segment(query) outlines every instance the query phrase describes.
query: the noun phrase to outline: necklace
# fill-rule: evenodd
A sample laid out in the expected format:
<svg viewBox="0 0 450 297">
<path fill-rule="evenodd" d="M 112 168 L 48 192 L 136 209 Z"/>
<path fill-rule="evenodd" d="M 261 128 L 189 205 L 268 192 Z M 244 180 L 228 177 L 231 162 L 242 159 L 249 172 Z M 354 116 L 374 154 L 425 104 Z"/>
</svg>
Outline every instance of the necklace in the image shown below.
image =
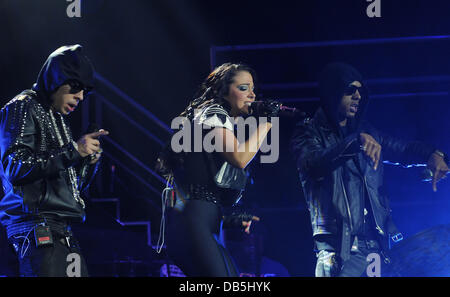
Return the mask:
<svg viewBox="0 0 450 297">
<path fill-rule="evenodd" d="M 75 169 L 72 166 L 67 169 L 68 172 L 71 185 L 73 196 L 76 201 L 82 205 L 83 209 L 85 208 L 85 204 L 83 200 L 80 195 L 80 193 L 78 189 L 78 184 L 77 180 L 78 180 Z M 58 126 L 55 119 L 53 110 L 50 110 L 50 117 L 53 125 L 55 129 L 56 134 L 59 145 L 62 147 L 64 146 L 64 142 Z M 59 114 L 62 125 L 63 131 L 65 135 L 65 137 L 69 142 L 73 141 L 70 136 L 67 126 L 66 126 L 61 114 L 57 113 Z"/>
</svg>

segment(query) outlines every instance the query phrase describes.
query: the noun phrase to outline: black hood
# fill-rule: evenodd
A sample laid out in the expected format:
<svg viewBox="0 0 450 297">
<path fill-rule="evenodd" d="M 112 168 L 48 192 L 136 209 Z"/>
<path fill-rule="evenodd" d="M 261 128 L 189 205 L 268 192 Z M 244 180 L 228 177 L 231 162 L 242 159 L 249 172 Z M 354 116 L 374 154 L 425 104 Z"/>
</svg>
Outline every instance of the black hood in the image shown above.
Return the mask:
<svg viewBox="0 0 450 297">
<path fill-rule="evenodd" d="M 355 118 L 349 121 L 349 126 L 351 130 L 356 132 L 359 129 L 367 107 L 369 99 L 366 85 L 360 73 L 353 67 L 344 63 L 333 63 L 326 66 L 320 75 L 319 80 L 319 87 L 320 101 L 329 122 L 334 128 L 338 128 L 338 108 L 345 91 L 349 84 L 355 81 L 359 81 L 363 87 L 361 90 L 361 98 L 358 111 Z"/>
<path fill-rule="evenodd" d="M 82 45 L 71 45 L 69 46 L 62 46 L 50 54 L 39 73 L 37 80 L 32 89 L 38 93 L 42 97 L 49 100 L 51 94 L 59 88 L 62 85 L 69 80 L 77 80 L 86 88 L 93 88 L 94 82 L 94 70 L 92 65 L 88 58 L 83 54 Z"/>
</svg>

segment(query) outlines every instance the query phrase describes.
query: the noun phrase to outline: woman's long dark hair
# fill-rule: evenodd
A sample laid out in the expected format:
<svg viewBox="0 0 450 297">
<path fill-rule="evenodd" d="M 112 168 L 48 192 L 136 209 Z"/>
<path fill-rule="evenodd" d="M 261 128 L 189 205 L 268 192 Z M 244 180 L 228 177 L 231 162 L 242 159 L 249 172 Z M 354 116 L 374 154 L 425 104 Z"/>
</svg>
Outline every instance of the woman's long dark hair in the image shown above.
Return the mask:
<svg viewBox="0 0 450 297">
<path fill-rule="evenodd" d="M 195 109 L 201 109 L 213 104 L 228 105 L 227 101 L 224 99 L 228 94 L 229 88 L 238 72 L 243 71 L 249 72 L 255 83 L 256 79 L 255 70 L 244 64 L 224 63 L 213 70 L 202 83 L 195 95 L 193 100 L 189 103 L 185 110 L 179 115 L 182 117 L 187 117 L 189 120 L 193 119 Z M 170 149 L 170 142 L 160 154 L 157 161 L 156 170 L 164 175 L 168 175 L 182 160 L 182 154 L 176 154 Z"/>
<path fill-rule="evenodd" d="M 195 109 L 200 109 L 212 104 L 219 104 L 221 105 L 226 104 L 224 97 L 228 95 L 229 87 L 233 82 L 234 78 L 238 72 L 245 71 L 250 73 L 254 81 L 256 81 L 255 71 L 247 65 L 243 64 L 224 63 L 213 70 L 204 81 L 196 93 L 194 98 L 180 115 L 181 116 L 185 116 L 191 119 L 190 117 Z"/>
</svg>

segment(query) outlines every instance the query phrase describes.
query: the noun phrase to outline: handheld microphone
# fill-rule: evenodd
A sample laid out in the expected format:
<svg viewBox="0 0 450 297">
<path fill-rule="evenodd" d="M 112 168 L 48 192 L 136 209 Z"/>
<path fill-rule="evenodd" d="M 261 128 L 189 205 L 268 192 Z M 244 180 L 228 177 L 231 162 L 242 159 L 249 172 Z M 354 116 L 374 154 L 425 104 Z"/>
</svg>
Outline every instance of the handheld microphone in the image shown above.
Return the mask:
<svg viewBox="0 0 450 297">
<path fill-rule="evenodd" d="M 292 107 L 288 107 L 281 104 L 280 103 L 279 111 L 279 115 L 282 116 L 293 116 L 306 117 L 307 115 L 306 113 L 296 108 Z M 254 101 L 252 102 L 246 102 L 246 103 L 250 108 L 252 110 L 258 110 L 259 106 L 263 105 L 265 101 Z"/>
<path fill-rule="evenodd" d="M 95 123 L 90 123 L 86 131 L 86 134 L 92 134 L 90 133 L 98 132 L 100 129 L 99 125 Z"/>
</svg>

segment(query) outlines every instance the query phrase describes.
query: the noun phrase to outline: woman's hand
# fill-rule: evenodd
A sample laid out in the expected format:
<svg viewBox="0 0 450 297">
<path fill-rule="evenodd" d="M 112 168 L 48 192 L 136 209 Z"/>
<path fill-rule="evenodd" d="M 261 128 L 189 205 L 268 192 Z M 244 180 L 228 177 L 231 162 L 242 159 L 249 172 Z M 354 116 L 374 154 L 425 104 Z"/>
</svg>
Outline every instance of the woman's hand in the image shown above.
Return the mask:
<svg viewBox="0 0 450 297">
<path fill-rule="evenodd" d="M 244 231 L 245 233 L 250 234 L 250 228 L 253 220 L 254 221 L 260 221 L 260 218 L 256 216 L 252 216 L 251 220 L 243 221 L 242 222 L 242 227 L 245 228 Z"/>
<path fill-rule="evenodd" d="M 223 227 L 226 228 L 240 228 L 244 229 L 244 232 L 248 234 L 250 233 L 250 228 L 252 224 L 253 221 L 260 221 L 259 217 L 243 212 L 245 213 L 241 213 L 237 214 L 235 213 L 231 215 L 223 217 Z"/>
</svg>

